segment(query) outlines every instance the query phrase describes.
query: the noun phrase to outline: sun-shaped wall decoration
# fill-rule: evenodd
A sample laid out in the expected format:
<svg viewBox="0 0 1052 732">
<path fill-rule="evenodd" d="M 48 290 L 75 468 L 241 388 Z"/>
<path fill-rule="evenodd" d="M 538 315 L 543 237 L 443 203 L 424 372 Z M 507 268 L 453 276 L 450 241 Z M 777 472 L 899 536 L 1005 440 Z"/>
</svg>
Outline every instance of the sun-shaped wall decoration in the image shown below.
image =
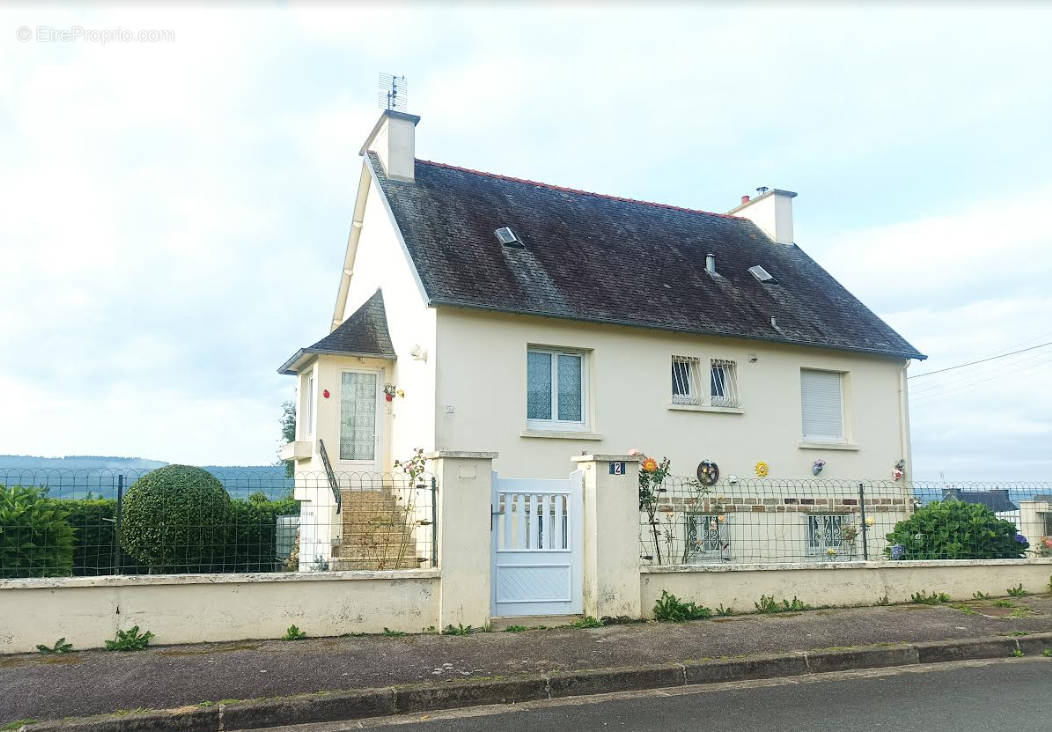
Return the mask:
<svg viewBox="0 0 1052 732">
<path fill-rule="evenodd" d="M 760 461 L 756 463 L 754 470 L 757 476 L 763 478 L 767 477 L 769 473 L 769 467 L 767 463 L 763 461 Z"/>
</svg>

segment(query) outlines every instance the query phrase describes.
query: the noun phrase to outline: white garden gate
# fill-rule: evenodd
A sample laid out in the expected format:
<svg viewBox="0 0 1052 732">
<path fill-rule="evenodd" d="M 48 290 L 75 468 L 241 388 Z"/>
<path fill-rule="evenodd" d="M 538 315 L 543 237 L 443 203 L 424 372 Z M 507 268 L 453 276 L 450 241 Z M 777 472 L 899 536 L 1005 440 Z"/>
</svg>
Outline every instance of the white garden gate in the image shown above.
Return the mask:
<svg viewBox="0 0 1052 732">
<path fill-rule="evenodd" d="M 582 557 L 583 520 L 582 497 L 583 476 L 579 470 L 566 479 L 509 479 L 493 475 L 492 524 L 492 590 L 491 613 L 494 617 L 578 614 L 582 612 L 583 564 Z"/>
</svg>

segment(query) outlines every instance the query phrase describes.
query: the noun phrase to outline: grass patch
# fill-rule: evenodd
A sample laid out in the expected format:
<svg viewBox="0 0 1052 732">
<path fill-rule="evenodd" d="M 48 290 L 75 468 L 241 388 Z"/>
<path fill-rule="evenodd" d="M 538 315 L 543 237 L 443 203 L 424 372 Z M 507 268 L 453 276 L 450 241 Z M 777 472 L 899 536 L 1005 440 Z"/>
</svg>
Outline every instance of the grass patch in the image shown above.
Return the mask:
<svg viewBox="0 0 1052 732">
<path fill-rule="evenodd" d="M 473 630 L 471 625 L 464 626 L 461 622 L 456 626 L 449 624 L 442 632 L 443 635 L 459 636 L 469 636 Z"/>
<path fill-rule="evenodd" d="M 1018 648 L 1012 650 L 1010 655 L 1013 657 L 1023 657 L 1024 653 L 1019 649 Z"/>
<path fill-rule="evenodd" d="M 586 616 L 581 618 L 577 619 L 570 623 L 570 627 L 578 629 L 600 628 L 604 626 L 604 622 L 591 616 Z"/>
<path fill-rule="evenodd" d="M 30 718 L 16 720 L 0 725 L 0 732 L 6 732 L 12 730 L 16 730 L 25 725 L 36 723 L 37 720 Z"/>
<path fill-rule="evenodd" d="M 383 632 L 379 635 L 386 637 L 401 637 L 407 635 L 405 631 L 392 630 L 384 626 Z"/>
<path fill-rule="evenodd" d="M 1010 600 L 1004 599 L 1000 599 L 1002 600 L 997 600 L 992 603 L 993 607 L 1008 608 L 1013 608 L 1016 606 Z"/>
<path fill-rule="evenodd" d="M 980 613 L 969 606 L 965 604 L 961 603 L 956 603 L 949 606 L 950 607 L 957 610 L 969 615 L 979 615 Z"/>
<path fill-rule="evenodd" d="M 991 595 L 984 593 L 980 591 L 973 592 L 973 599 L 978 600 L 982 600 L 991 599 Z"/>
<path fill-rule="evenodd" d="M 809 610 L 813 609 L 811 606 L 799 600 L 795 595 L 791 601 L 784 599 L 780 601 L 776 600 L 773 596 L 761 595 L 760 600 L 754 603 L 757 613 L 764 614 L 773 614 L 789 612 Z"/>
<path fill-rule="evenodd" d="M 518 633 L 527 631 L 529 629 L 525 626 L 521 625 L 510 625 L 505 628 L 505 632 L 514 633 Z"/>
<path fill-rule="evenodd" d="M 661 622 L 680 622 L 698 619 L 706 619 L 712 617 L 712 610 L 706 607 L 697 605 L 692 601 L 685 602 L 681 601 L 675 596 L 663 590 L 662 595 L 656 603 L 653 610 L 654 618 Z"/>
<path fill-rule="evenodd" d="M 294 641 L 306 639 L 307 635 L 306 632 L 301 630 L 294 623 L 287 628 L 285 635 L 281 639 L 285 641 Z"/>
<path fill-rule="evenodd" d="M 1021 583 L 1016 586 L 1006 589 L 1008 595 L 1014 597 L 1021 597 L 1025 596 L 1029 594 L 1023 587 Z"/>
<path fill-rule="evenodd" d="M 115 640 L 105 640 L 105 650 L 110 651 L 117 651 L 124 652 L 145 650 L 148 646 L 149 642 L 155 635 L 149 631 L 140 634 L 139 626 L 136 625 L 126 631 L 122 630 L 117 630 Z"/>
<path fill-rule="evenodd" d="M 922 591 L 911 594 L 911 601 L 917 604 L 934 605 L 945 604 L 949 602 L 951 598 L 945 593 L 937 593 L 933 592 L 929 593 Z"/>
</svg>

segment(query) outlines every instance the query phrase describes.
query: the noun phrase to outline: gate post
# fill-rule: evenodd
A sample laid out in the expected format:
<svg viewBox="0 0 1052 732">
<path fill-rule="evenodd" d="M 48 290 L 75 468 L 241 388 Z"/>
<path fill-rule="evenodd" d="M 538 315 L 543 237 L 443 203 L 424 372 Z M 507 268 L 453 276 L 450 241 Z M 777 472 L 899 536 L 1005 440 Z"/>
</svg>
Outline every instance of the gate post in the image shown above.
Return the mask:
<svg viewBox="0 0 1052 732">
<path fill-rule="evenodd" d="M 639 555 L 638 456 L 622 455 L 582 455 L 571 458 L 583 475 L 584 541 L 583 553 L 584 577 L 584 614 L 596 617 L 611 616 L 641 617 L 641 588 Z"/>
<path fill-rule="evenodd" d="M 470 452 L 442 450 L 425 455 L 432 463 L 432 471 L 438 481 L 437 501 L 438 566 L 440 571 L 439 629 L 460 624 L 481 627 L 490 622 L 492 461 L 498 456 L 496 452 Z"/>
</svg>

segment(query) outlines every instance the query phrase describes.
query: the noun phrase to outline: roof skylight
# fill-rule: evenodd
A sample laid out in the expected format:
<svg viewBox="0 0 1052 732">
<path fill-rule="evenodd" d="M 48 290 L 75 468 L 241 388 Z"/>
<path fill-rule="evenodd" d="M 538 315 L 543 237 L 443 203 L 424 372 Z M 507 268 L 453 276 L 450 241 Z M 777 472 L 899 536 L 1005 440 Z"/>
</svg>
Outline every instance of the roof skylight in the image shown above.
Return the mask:
<svg viewBox="0 0 1052 732">
<path fill-rule="evenodd" d="M 748 272 L 754 276 L 759 281 L 763 283 L 772 283 L 774 280 L 773 276 L 765 270 L 765 268 L 759 265 L 756 265 L 748 268 Z"/>
<path fill-rule="evenodd" d="M 517 237 L 510 227 L 502 227 L 495 230 L 495 236 L 502 245 L 513 247 L 523 247 L 523 243 Z"/>
</svg>

